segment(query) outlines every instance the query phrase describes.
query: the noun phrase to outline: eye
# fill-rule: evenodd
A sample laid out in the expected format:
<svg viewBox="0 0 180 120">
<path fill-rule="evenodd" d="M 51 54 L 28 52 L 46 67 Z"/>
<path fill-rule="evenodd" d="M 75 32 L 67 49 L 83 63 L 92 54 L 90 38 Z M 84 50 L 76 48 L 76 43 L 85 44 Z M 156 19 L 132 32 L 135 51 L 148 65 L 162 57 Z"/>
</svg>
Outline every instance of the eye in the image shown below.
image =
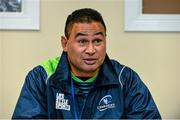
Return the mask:
<svg viewBox="0 0 180 120">
<path fill-rule="evenodd" d="M 87 45 L 88 41 L 85 39 L 80 39 L 82 40 L 78 40 L 78 43 L 82 46 Z"/>
<path fill-rule="evenodd" d="M 100 39 L 95 39 L 93 42 L 93 44 L 97 46 L 101 44 L 102 40 Z"/>
</svg>

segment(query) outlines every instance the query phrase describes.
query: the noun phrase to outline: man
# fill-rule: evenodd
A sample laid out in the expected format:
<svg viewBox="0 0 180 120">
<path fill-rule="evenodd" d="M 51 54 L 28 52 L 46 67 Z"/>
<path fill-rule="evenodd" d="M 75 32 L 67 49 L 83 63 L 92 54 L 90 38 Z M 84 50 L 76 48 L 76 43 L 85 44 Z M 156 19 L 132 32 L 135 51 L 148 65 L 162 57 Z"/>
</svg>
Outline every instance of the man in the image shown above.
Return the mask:
<svg viewBox="0 0 180 120">
<path fill-rule="evenodd" d="M 151 118 L 156 119 L 161 117 L 150 93 L 148 89 L 133 70 L 121 64 L 114 60 L 110 60 L 106 52 L 106 26 L 100 13 L 95 10 L 86 8 L 75 11 L 68 16 L 65 28 L 65 36 L 61 36 L 61 41 L 63 52 L 60 58 L 51 59 L 34 68 L 27 76 L 14 112 L 13 118 L 44 118 L 75 119 L 113 119 L 130 118 L 147 119 Z"/>
</svg>

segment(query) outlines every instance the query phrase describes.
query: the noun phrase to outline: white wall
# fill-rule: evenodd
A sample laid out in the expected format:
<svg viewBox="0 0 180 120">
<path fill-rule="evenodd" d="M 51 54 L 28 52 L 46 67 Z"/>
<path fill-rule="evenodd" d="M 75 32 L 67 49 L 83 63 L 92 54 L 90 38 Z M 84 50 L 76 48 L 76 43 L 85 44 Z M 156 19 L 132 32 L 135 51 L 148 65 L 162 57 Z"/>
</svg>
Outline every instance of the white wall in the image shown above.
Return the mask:
<svg viewBox="0 0 180 120">
<path fill-rule="evenodd" d="M 149 88 L 160 111 L 163 118 L 180 118 L 180 92 L 179 87 L 180 83 L 180 79 L 179 75 L 180 71 L 180 33 L 144 32 L 124 32 L 123 29 L 124 25 L 123 0 L 53 0 L 41 0 L 41 31 L 0 31 L 0 68 L 4 71 L 0 71 L 0 106 L 0 114 L 0 118 L 10 118 L 14 109 L 20 91 L 24 82 L 24 79 L 28 71 L 46 59 L 60 55 L 62 50 L 60 44 L 60 37 L 63 33 L 64 25 L 67 15 L 77 8 L 90 7 L 97 9 L 101 12 L 107 25 L 107 38 L 108 36 L 107 45 L 108 49 L 107 51 L 110 56 L 129 66 L 139 73 L 139 74 L 145 83 Z"/>
</svg>

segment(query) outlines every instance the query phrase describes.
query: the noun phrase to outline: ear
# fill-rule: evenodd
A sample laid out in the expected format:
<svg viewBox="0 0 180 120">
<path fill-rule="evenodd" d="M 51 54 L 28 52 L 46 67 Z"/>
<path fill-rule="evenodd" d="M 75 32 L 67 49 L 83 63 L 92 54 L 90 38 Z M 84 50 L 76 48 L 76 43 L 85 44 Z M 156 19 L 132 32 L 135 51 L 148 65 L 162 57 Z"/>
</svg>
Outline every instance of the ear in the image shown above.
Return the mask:
<svg viewBox="0 0 180 120">
<path fill-rule="evenodd" d="M 61 36 L 61 45 L 63 49 L 63 51 L 67 52 L 67 38 L 65 36 Z"/>
</svg>

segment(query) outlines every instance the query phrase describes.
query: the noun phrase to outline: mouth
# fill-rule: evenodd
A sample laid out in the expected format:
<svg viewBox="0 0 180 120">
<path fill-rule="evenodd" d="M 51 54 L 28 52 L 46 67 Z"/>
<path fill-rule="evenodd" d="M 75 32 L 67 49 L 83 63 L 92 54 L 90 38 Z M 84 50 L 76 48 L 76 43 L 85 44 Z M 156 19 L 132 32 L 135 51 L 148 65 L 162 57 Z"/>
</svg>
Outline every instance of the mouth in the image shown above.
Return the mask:
<svg viewBox="0 0 180 120">
<path fill-rule="evenodd" d="M 96 63 L 97 59 L 93 58 L 85 58 L 87 59 L 83 59 L 85 64 L 90 65 L 92 65 Z"/>
</svg>

